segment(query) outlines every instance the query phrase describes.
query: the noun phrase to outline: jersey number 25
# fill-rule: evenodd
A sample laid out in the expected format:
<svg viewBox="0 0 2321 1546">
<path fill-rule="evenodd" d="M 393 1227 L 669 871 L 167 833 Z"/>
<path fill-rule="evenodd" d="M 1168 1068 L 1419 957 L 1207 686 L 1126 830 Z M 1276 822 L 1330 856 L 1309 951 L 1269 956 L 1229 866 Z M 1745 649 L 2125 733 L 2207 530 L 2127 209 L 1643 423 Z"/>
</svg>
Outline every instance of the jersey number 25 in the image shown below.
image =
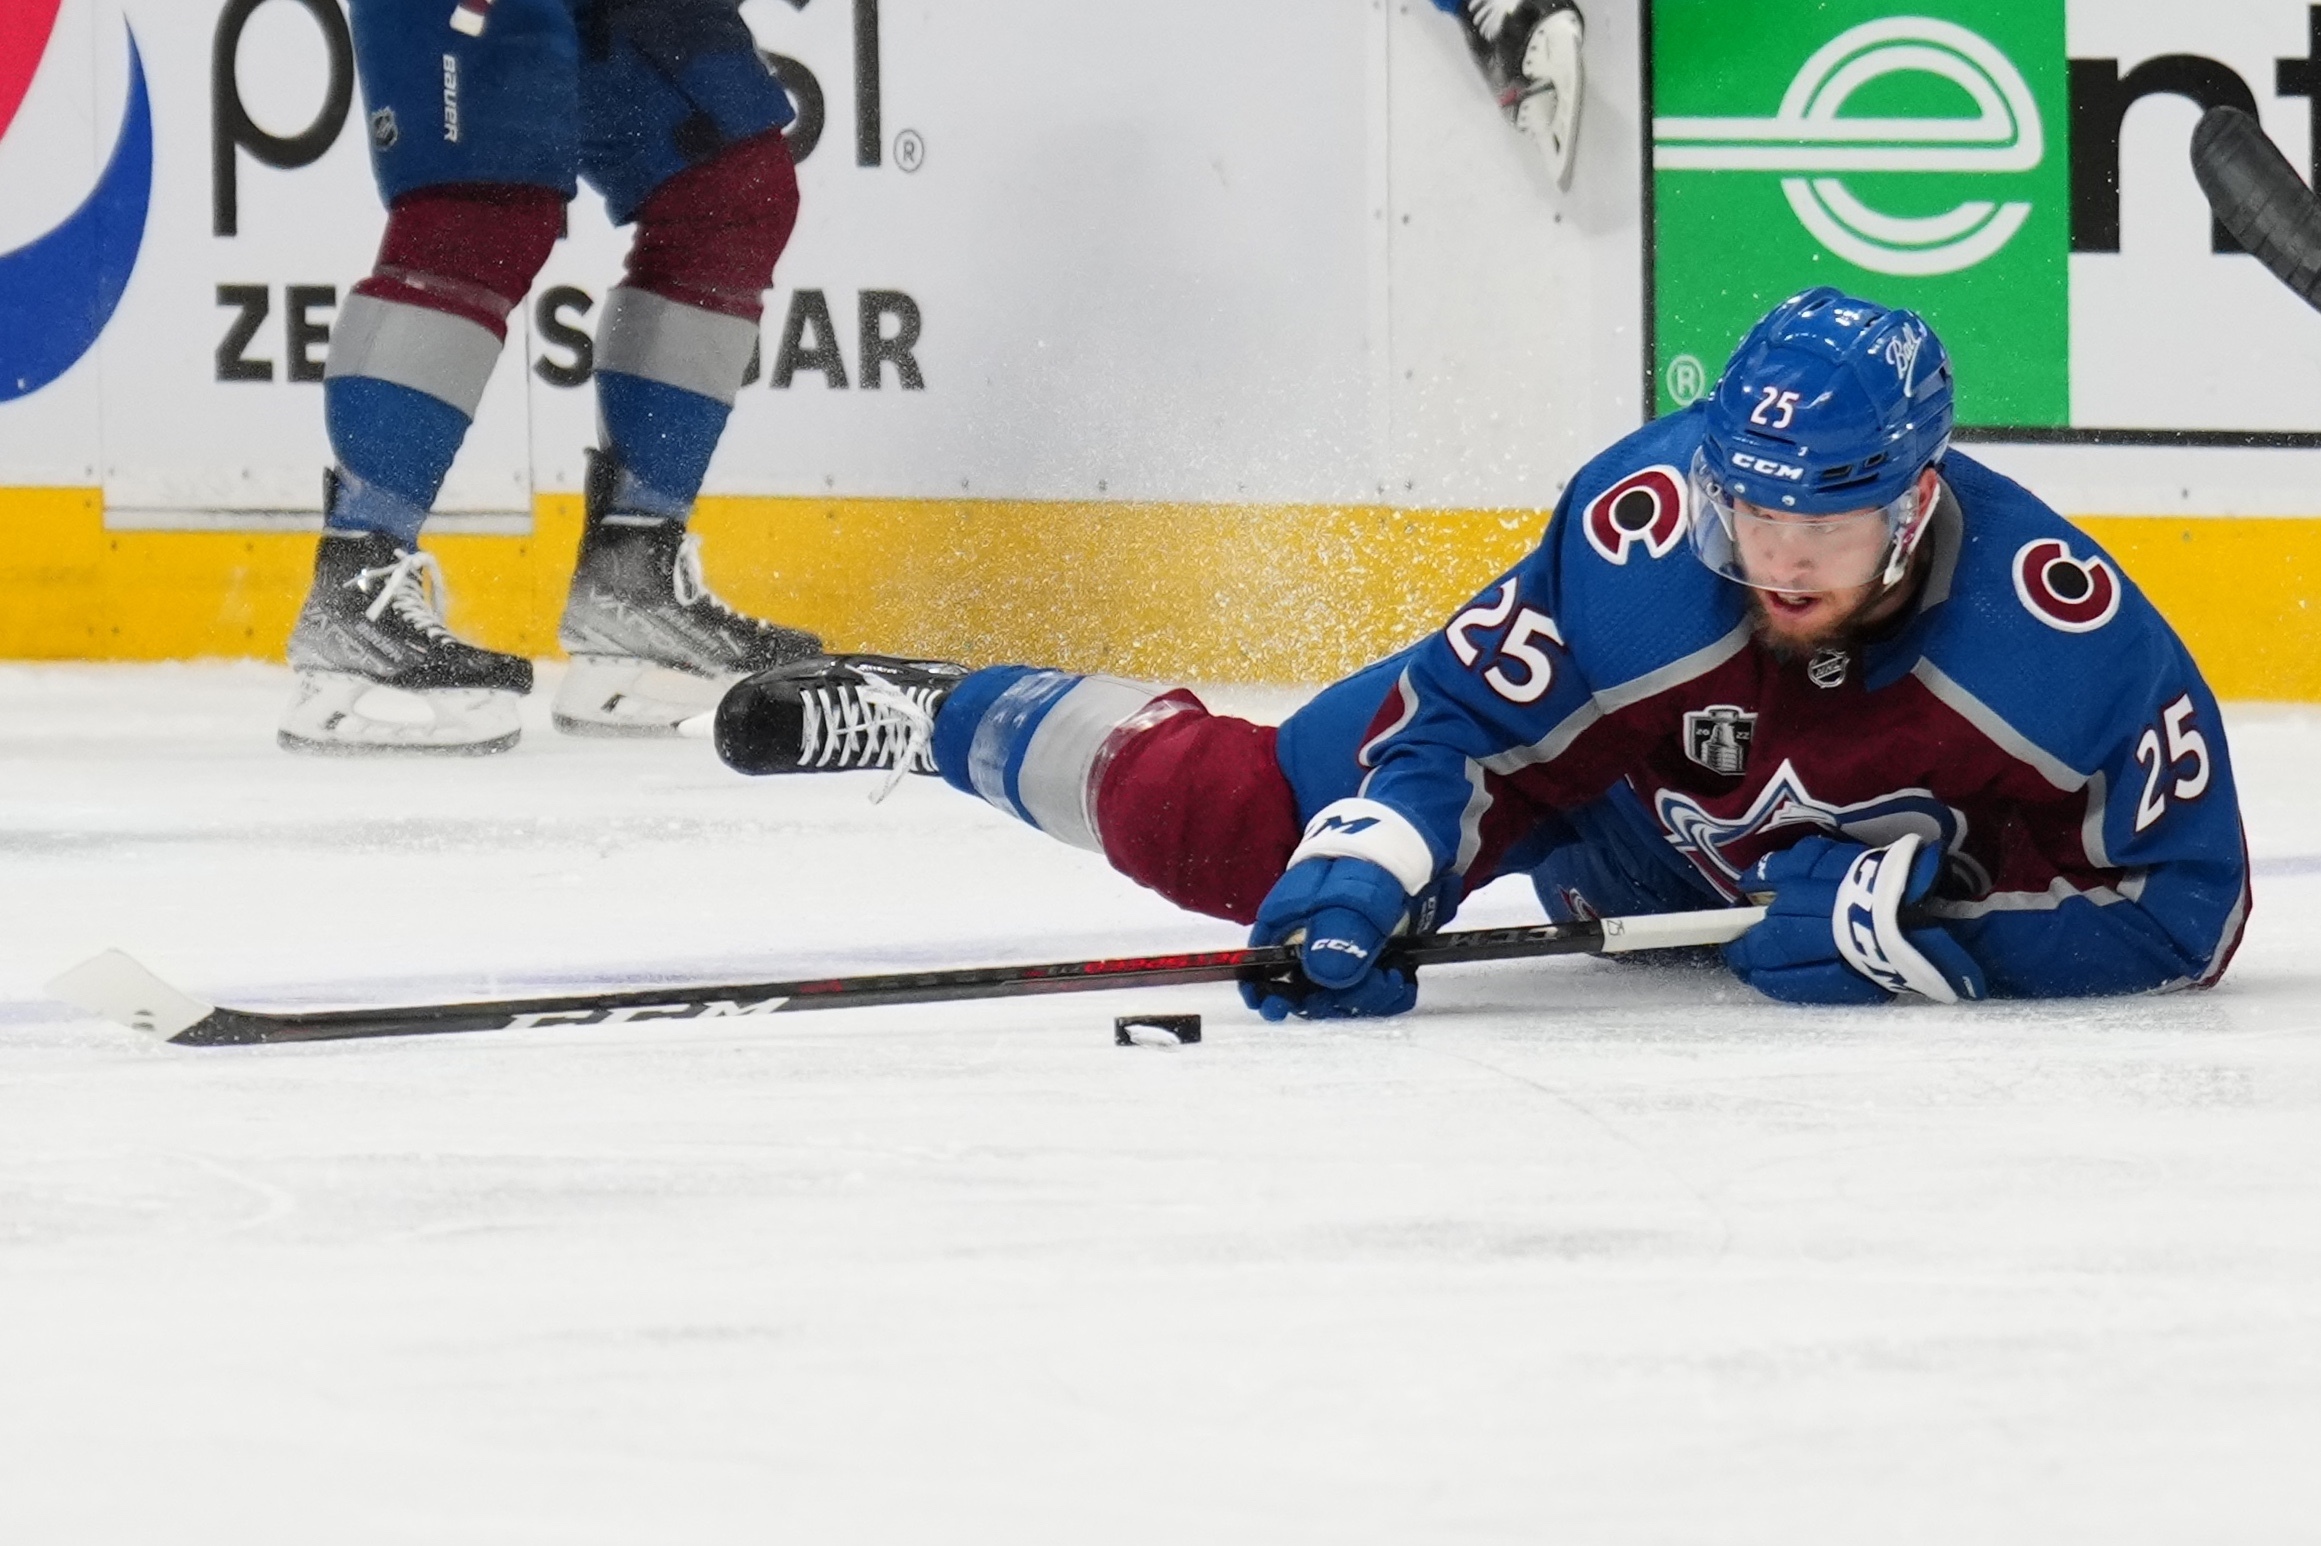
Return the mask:
<svg viewBox="0 0 2321 1546">
<path fill-rule="evenodd" d="M 2195 707 L 2188 695 L 2183 695 L 2163 709 L 2160 726 L 2145 728 L 2135 750 L 2136 760 L 2144 766 L 2146 774 L 2133 828 L 2140 835 L 2165 816 L 2169 794 L 2182 803 L 2199 799 L 2207 790 L 2211 779 L 2211 762 L 2206 739 L 2192 723 Z M 2192 771 L 2179 775 L 2164 791 L 2163 776 L 2186 761 L 2193 763 Z M 2162 732 L 2167 740 L 2163 759 Z"/>
<path fill-rule="evenodd" d="M 1458 616 L 1446 629 L 1446 640 L 1461 664 L 1472 668 L 1483 652 L 1470 636 L 1472 630 L 1495 628 L 1514 616 L 1513 624 L 1497 649 L 1498 656 L 1521 663 L 1524 675 L 1511 679 L 1503 664 L 1495 664 L 1483 673 L 1483 680 L 1501 699 L 1524 706 L 1543 698 L 1554 683 L 1553 659 L 1533 641 L 1543 638 L 1561 647 L 1564 642 L 1555 621 L 1532 607 L 1516 611 L 1517 581 L 1509 580 L 1491 602 L 1480 603 Z"/>
</svg>

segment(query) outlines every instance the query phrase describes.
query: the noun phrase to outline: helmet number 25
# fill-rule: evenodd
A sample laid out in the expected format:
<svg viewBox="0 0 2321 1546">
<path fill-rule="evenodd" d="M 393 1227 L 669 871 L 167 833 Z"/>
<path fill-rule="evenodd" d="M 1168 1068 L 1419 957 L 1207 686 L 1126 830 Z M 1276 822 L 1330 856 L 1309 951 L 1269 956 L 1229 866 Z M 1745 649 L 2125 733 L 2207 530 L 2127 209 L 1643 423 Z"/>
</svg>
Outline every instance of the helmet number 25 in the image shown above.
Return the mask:
<svg viewBox="0 0 2321 1546">
<path fill-rule="evenodd" d="M 2209 788 L 2212 768 L 2206 739 L 2192 723 L 2195 707 L 2188 695 L 2183 695 L 2163 709 L 2159 726 L 2145 728 L 2135 750 L 2136 760 L 2145 767 L 2145 784 L 2137 807 L 2134 829 L 2138 834 L 2147 830 L 2165 815 L 2170 794 L 2181 803 L 2199 799 Z M 2164 791 L 2163 776 L 2186 761 L 2192 764 L 2191 770 L 2176 777 Z M 2167 739 L 2163 759 L 2162 731 Z"/>
<path fill-rule="evenodd" d="M 1767 386 L 1760 389 L 1760 400 L 1750 417 L 1750 422 L 1755 425 L 1781 430 L 1791 429 L 1800 397 L 1799 392 Z"/>
</svg>

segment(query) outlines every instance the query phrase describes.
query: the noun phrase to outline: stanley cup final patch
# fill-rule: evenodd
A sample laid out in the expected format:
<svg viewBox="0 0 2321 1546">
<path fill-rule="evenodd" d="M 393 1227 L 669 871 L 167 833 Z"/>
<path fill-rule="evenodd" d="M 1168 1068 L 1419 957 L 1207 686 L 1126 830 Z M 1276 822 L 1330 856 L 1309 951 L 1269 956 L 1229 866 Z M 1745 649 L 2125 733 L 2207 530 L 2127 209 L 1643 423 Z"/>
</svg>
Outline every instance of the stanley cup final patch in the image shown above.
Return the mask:
<svg viewBox="0 0 2321 1546">
<path fill-rule="evenodd" d="M 1684 715 L 1685 752 L 1690 759 L 1714 773 L 1725 776 L 1740 776 L 1744 771 L 1758 716 L 1731 705 L 1713 705 Z"/>
</svg>

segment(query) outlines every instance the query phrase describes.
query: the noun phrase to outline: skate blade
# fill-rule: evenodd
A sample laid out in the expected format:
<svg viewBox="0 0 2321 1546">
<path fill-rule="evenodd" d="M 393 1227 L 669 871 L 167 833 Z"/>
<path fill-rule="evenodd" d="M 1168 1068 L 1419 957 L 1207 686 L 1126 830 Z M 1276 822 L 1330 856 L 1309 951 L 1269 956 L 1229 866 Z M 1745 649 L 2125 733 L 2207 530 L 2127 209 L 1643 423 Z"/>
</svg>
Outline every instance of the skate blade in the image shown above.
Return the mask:
<svg viewBox="0 0 2321 1546">
<path fill-rule="evenodd" d="M 1527 42 L 1523 60 L 1524 75 L 1534 84 L 1517 109 L 1516 124 L 1535 140 L 1557 190 L 1569 190 L 1574 171 L 1584 86 L 1581 26 L 1575 14 L 1564 10 L 1550 16 L 1535 28 Z"/>
<path fill-rule="evenodd" d="M 703 676 L 635 658 L 575 656 L 551 705 L 552 722 L 561 733 L 584 737 L 617 738 L 668 738 L 688 735 L 685 726 L 713 713 L 727 688 L 743 673 Z"/>
<path fill-rule="evenodd" d="M 277 742 L 283 749 L 306 754 L 355 756 L 388 755 L 480 756 L 506 752 L 520 739 L 519 694 L 493 689 L 406 690 L 339 673 L 301 672 L 293 702 L 278 726 Z"/>
</svg>

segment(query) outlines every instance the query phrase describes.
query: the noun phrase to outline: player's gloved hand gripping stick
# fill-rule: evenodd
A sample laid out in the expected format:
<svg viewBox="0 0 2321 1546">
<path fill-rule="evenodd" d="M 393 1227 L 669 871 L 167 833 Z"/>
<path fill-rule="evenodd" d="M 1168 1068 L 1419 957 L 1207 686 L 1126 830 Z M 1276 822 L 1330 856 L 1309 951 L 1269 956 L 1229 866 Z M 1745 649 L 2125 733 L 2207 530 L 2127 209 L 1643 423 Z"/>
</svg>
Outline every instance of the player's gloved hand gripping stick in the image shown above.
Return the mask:
<svg viewBox="0 0 2321 1546">
<path fill-rule="evenodd" d="M 1379 802 L 1353 797 L 1334 802 L 1315 815 L 1281 877 L 1260 906 L 1251 935 L 1252 946 L 1294 946 L 1299 971 L 1242 983 L 1243 1000 L 1269 1020 L 1393 1015 L 1408 1011 L 1416 1004 L 1415 969 L 1398 968 L 1386 959 L 1387 942 L 1433 912 L 1417 900 L 1433 887 L 1435 863 L 1425 839 L 1404 815 Z"/>
<path fill-rule="evenodd" d="M 1794 1003 L 1877 1003 L 1908 990 L 1947 1004 L 1989 996 L 1982 969 L 1937 921 L 1905 912 L 1929 898 L 1941 869 L 1943 851 L 1911 833 L 1880 849 L 1817 835 L 1760 859 L 1741 881 L 1746 892 L 1767 903 L 1765 920 L 1723 948 L 1726 962 L 1743 981 L 1771 997 Z"/>
<path fill-rule="evenodd" d="M 1382 866 L 1358 857 L 1308 859 L 1289 870 L 1263 903 L 1251 936 L 1253 945 L 1294 947 L 1299 971 L 1241 983 L 1244 1001 L 1268 1020 L 1394 1015 L 1416 1006 L 1415 973 L 1383 963 L 1387 941 L 1405 926 L 1410 904 L 1400 882 Z"/>
</svg>

